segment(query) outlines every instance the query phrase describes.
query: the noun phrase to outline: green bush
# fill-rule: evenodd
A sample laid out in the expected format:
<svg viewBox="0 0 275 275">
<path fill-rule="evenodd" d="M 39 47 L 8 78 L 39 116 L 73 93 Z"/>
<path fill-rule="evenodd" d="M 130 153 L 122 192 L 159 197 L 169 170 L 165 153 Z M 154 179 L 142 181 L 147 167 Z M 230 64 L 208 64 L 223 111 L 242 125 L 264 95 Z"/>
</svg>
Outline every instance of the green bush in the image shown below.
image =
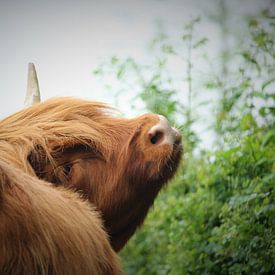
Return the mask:
<svg viewBox="0 0 275 275">
<path fill-rule="evenodd" d="M 177 100 L 178 93 L 171 82 L 165 76 L 166 62 L 170 55 L 175 55 L 175 48 L 161 40 L 160 48 L 164 50 L 162 66 L 145 67 L 128 58 L 126 63 L 117 60 L 111 64 L 115 71 L 123 71 L 125 79 L 129 70 L 133 73 L 140 84 L 139 96 L 150 111 L 160 111 L 178 124 L 182 130 L 186 153 L 175 179 L 159 195 L 143 226 L 130 241 L 121 253 L 126 274 L 275 274 L 275 126 L 274 113 L 275 32 L 275 17 L 265 10 L 260 17 L 249 19 L 250 33 L 244 46 L 238 50 L 239 55 L 238 64 L 229 74 L 229 79 L 208 82 L 207 88 L 223 92 L 218 104 L 214 125 L 211 126 L 216 132 L 218 148 L 201 151 L 198 146 L 199 137 L 192 128 L 196 122 L 191 103 L 193 95 L 192 85 L 194 81 L 191 68 L 187 66 L 189 101 L 185 107 Z M 185 28 L 184 43 L 188 44 L 188 49 L 196 49 L 190 40 L 199 21 L 195 19 Z M 153 72 L 150 77 L 142 77 L 145 71 Z M 191 64 L 191 60 L 187 60 L 187 65 Z M 207 41 L 202 37 L 203 44 Z"/>
<path fill-rule="evenodd" d="M 159 197 L 144 226 L 129 243 L 122 253 L 127 274 L 272 274 L 275 270 L 275 211 L 274 144 L 275 136 L 274 130 L 268 130 L 264 135 L 258 134 L 244 138 L 239 146 L 226 150 L 221 150 L 215 153 L 215 159 L 212 163 L 201 157 L 193 162 L 185 172 L 184 177 L 180 174 L 170 186 Z M 186 190 L 191 181 L 196 185 L 196 190 Z"/>
</svg>

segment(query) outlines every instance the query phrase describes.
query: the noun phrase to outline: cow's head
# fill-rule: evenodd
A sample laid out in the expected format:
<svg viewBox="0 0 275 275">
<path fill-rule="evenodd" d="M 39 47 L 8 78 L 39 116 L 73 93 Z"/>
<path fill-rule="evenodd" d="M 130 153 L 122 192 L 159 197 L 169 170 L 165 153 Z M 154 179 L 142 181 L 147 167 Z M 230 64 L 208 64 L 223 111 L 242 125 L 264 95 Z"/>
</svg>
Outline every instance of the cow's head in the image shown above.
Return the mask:
<svg viewBox="0 0 275 275">
<path fill-rule="evenodd" d="M 38 139 L 28 156 L 29 161 L 38 177 L 46 180 L 57 186 L 64 186 L 80 192 L 93 203 L 101 211 L 106 228 L 110 236 L 112 245 L 115 250 L 120 250 L 144 219 L 157 194 L 163 185 L 173 176 L 179 163 L 181 152 L 181 138 L 179 132 L 170 126 L 165 117 L 153 114 L 148 114 L 132 119 L 115 118 L 105 112 L 103 106 L 90 102 L 72 99 L 58 99 L 36 105 L 24 111 L 25 121 L 24 131 L 28 131 L 27 124 L 38 129 L 43 140 L 44 146 Z"/>
<path fill-rule="evenodd" d="M 116 251 L 120 250 L 143 221 L 149 209 L 162 186 L 173 176 L 179 163 L 182 149 L 180 133 L 175 128 L 171 127 L 165 117 L 154 114 L 146 114 L 133 119 L 129 119 L 113 117 L 106 106 L 98 103 L 76 99 L 66 98 L 60 98 L 37 104 L 14 115 L 1 122 L 8 142 L 13 144 L 14 150 L 18 151 L 26 170 L 56 186 L 69 188 L 79 192 L 93 203 L 101 212 L 112 246 Z"/>
</svg>

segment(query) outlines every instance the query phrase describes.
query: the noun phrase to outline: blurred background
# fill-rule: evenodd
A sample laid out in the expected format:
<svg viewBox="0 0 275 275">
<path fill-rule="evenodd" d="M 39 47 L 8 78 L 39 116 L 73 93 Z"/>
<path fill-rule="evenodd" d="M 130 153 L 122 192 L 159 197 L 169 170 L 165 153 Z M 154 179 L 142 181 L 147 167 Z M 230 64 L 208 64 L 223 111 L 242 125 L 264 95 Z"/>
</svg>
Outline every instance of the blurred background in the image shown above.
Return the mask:
<svg viewBox="0 0 275 275">
<path fill-rule="evenodd" d="M 271 0 L 215 0 L 199 1 L 183 0 L 73 1 L 69 0 L 51 1 L 17 0 L 11 1 L 1 0 L 0 5 L 0 119 L 23 108 L 26 86 L 28 61 L 36 64 L 42 100 L 57 96 L 73 96 L 106 102 L 118 108 L 123 116 L 133 116 L 149 111 L 163 114 L 182 131 L 185 153 L 177 176 L 159 196 L 143 227 L 128 244 L 121 254 L 126 274 L 275 274 L 275 201 L 274 155 L 275 46 L 275 2 Z"/>
</svg>

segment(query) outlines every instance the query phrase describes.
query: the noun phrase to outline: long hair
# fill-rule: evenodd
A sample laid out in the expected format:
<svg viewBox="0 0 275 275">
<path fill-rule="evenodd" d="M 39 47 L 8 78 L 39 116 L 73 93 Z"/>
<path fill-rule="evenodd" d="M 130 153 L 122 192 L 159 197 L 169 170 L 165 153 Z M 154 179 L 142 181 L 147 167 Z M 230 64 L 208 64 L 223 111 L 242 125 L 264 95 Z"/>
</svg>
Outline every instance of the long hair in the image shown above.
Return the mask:
<svg viewBox="0 0 275 275">
<path fill-rule="evenodd" d="M 48 160 L 54 165 L 55 161 L 52 156 L 56 144 L 62 147 L 76 142 L 95 147 L 104 147 L 104 139 L 97 129 L 102 129 L 98 120 L 105 119 L 104 111 L 108 109 L 102 104 L 67 98 L 66 100 L 58 99 L 23 110 L 5 119 L 0 122 L 0 260 L 0 274 L 121 274 L 118 259 L 109 242 L 109 238 L 103 226 L 101 216 L 94 206 L 81 198 L 80 194 L 61 187 L 56 187 L 49 183 L 39 179 L 29 161 L 30 154 L 35 152 L 37 159 L 41 151 L 46 155 Z"/>
<path fill-rule="evenodd" d="M 112 109 L 101 103 L 69 98 L 57 98 L 33 106 L 23 110 L 5 119 L 0 122 L 0 158 L 12 166 L 36 179 L 42 179 L 50 183 L 53 188 L 62 186 L 80 194 L 98 209 L 114 250 L 119 251 L 142 223 L 160 190 L 175 173 L 179 163 L 181 154 L 181 141 L 179 132 L 170 126 L 165 118 L 155 114 L 146 114 L 133 119 L 119 118 L 112 115 Z"/>
<path fill-rule="evenodd" d="M 90 204 L 80 198 L 78 194 L 62 188 L 55 189 L 49 184 L 25 173 L 0 159 L 0 274 L 7 274 L 105 274 L 120 274 L 119 262 L 116 255 L 112 249 L 98 213 Z"/>
</svg>

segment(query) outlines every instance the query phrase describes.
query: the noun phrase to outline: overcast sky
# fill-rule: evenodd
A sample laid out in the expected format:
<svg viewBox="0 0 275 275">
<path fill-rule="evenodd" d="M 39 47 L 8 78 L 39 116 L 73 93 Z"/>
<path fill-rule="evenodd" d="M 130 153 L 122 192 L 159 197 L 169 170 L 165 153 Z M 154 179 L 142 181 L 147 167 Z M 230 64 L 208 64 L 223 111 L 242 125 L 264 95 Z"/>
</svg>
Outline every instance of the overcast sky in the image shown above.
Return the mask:
<svg viewBox="0 0 275 275">
<path fill-rule="evenodd" d="M 42 95 L 42 99 L 62 95 L 70 95 L 113 102 L 112 96 L 108 97 L 92 74 L 93 69 L 99 64 L 100 60 L 115 54 L 123 56 L 132 56 L 143 59 L 146 55 L 145 46 L 155 33 L 156 27 L 155 22 L 157 18 L 163 18 L 171 24 L 181 24 L 185 17 L 189 17 L 190 13 L 197 13 L 196 8 L 187 1 L 166 1 L 144 0 L 134 1 L 128 0 L 74 1 L 68 0 L 54 1 L 32 0 L 0 0 L 0 95 L 0 118 L 21 108 L 24 101 L 27 75 L 27 62 L 34 62 L 36 66 Z"/>
<path fill-rule="evenodd" d="M 210 15 L 214 13 L 219 0 L 137 0 L 102 0 L 98 1 L 90 0 L 61 0 L 57 1 L 29 0 L 0 0 L 0 119 L 22 108 L 26 91 L 27 69 L 28 62 L 35 63 L 38 75 L 42 100 L 56 96 L 76 96 L 115 104 L 113 95 L 104 90 L 104 86 L 98 79 L 94 77 L 92 72 L 102 60 L 106 60 L 114 54 L 123 57 L 131 56 L 140 61 L 151 59 L 146 46 L 156 33 L 156 21 L 161 19 L 166 27 L 166 31 L 171 35 L 182 31 L 183 25 L 193 17 L 201 16 L 204 20 L 200 30 L 202 34 L 212 38 L 207 50 L 210 56 L 219 51 L 218 30 L 210 20 L 205 20 Z M 226 2 L 231 8 L 233 22 L 240 14 L 249 14 L 266 7 L 271 0 L 235 0 Z M 118 107 L 127 115 L 129 102 L 121 102 Z M 175 67 L 175 73 L 179 69 Z"/>
</svg>

